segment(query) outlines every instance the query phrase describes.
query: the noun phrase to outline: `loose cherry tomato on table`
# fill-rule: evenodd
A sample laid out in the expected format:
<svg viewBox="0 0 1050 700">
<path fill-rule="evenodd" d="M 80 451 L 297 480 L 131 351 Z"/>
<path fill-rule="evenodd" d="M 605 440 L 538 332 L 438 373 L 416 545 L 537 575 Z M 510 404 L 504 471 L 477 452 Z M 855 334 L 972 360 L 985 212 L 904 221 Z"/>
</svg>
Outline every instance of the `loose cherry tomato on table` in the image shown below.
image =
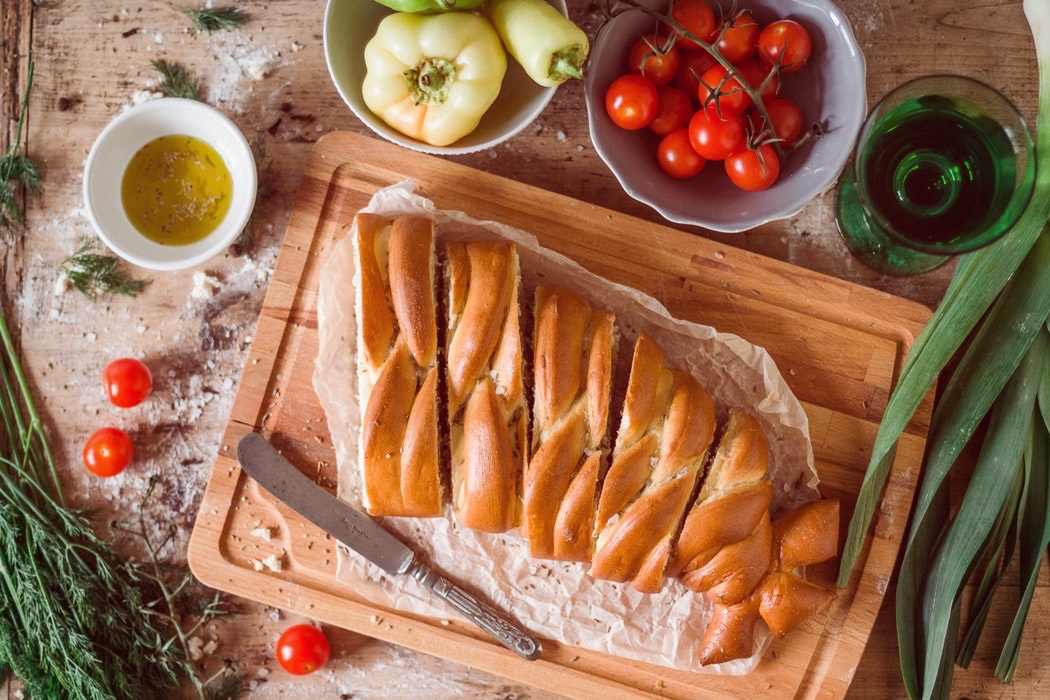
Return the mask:
<svg viewBox="0 0 1050 700">
<path fill-rule="evenodd" d="M 293 675 L 306 675 L 323 667 L 328 660 L 330 653 L 329 641 L 323 631 L 309 624 L 295 624 L 283 631 L 278 639 L 276 647 L 276 656 L 279 663 L 284 670 Z"/>
<path fill-rule="evenodd" d="M 671 15 L 674 20 L 693 36 L 705 42 L 711 41 L 717 28 L 717 24 L 713 9 L 705 0 L 672 0 L 671 8 Z M 687 36 L 680 36 L 677 43 L 681 48 L 690 49 L 697 49 L 700 45 Z"/>
<path fill-rule="evenodd" d="M 667 174 L 678 179 L 687 179 L 701 172 L 707 161 L 693 149 L 689 139 L 689 133 L 687 129 L 680 129 L 667 134 L 659 143 L 657 149 L 657 160 L 662 170 Z"/>
<path fill-rule="evenodd" d="M 657 88 L 658 94 L 657 113 L 648 127 L 650 131 L 660 136 L 665 136 L 673 131 L 686 128 L 694 112 L 693 103 L 689 95 L 677 88 L 665 85 Z"/>
<path fill-rule="evenodd" d="M 632 46 L 628 54 L 628 72 L 639 74 L 647 78 L 656 86 L 666 85 L 672 80 L 679 66 L 679 52 L 670 37 L 653 34 L 640 37 Z"/>
<path fill-rule="evenodd" d="M 89 437 L 84 446 L 82 456 L 86 468 L 97 476 L 106 477 L 114 476 L 124 471 L 133 459 L 134 447 L 132 440 L 124 431 L 115 427 L 105 427 L 96 431 Z"/>
<path fill-rule="evenodd" d="M 688 132 L 691 145 L 696 152 L 707 160 L 723 160 L 743 143 L 744 137 L 744 130 L 741 118 L 737 116 L 730 116 L 723 119 L 700 108 L 694 115 L 690 121 Z"/>
<path fill-rule="evenodd" d="M 779 140 L 786 146 L 792 146 L 800 140 L 804 131 L 804 122 L 802 113 L 795 103 L 785 98 L 778 98 L 763 102 L 772 124 L 772 135 Z M 757 135 L 768 129 L 761 114 L 756 109 L 750 113 L 753 134 Z"/>
<path fill-rule="evenodd" d="M 788 73 L 801 69 L 809 59 L 812 49 L 812 43 L 810 35 L 803 25 L 795 21 L 785 19 L 773 22 L 762 29 L 758 41 L 759 55 L 770 65 L 780 65 L 783 72 Z"/>
<path fill-rule="evenodd" d="M 651 81 L 637 74 L 627 74 L 617 78 L 610 84 L 605 97 L 606 110 L 611 120 L 623 129 L 638 130 L 646 127 L 652 122 L 656 115 L 658 103 L 658 95 L 656 87 Z"/>
<path fill-rule="evenodd" d="M 763 144 L 754 148 L 745 146 L 739 148 L 728 156 L 724 162 L 724 167 L 731 181 L 740 189 L 753 192 L 763 190 L 771 186 L 778 179 L 780 172 L 780 162 L 775 150 L 770 144 Z"/>
<path fill-rule="evenodd" d="M 717 35 L 717 46 L 723 57 L 733 64 L 737 64 L 755 55 L 761 27 L 751 13 L 746 10 L 742 10 L 733 15 L 723 18 L 723 24 Z"/>
<path fill-rule="evenodd" d="M 128 408 L 136 406 L 148 397 L 152 390 L 152 379 L 150 371 L 145 364 L 134 358 L 127 357 L 115 360 L 107 365 L 103 373 L 103 381 L 106 393 L 111 403 L 119 407 Z"/>
</svg>

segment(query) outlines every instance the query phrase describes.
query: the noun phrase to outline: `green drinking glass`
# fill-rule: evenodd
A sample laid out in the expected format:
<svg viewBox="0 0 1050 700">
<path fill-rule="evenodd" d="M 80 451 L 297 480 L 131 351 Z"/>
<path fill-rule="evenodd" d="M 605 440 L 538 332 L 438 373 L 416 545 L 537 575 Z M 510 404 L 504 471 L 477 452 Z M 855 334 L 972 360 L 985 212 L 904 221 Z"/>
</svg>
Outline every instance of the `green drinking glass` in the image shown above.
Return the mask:
<svg viewBox="0 0 1050 700">
<path fill-rule="evenodd" d="M 840 178 L 836 195 L 836 217 L 839 231 L 850 250 L 868 266 L 891 275 L 910 275 L 932 270 L 952 257 L 988 245 L 1003 236 L 1017 220 L 1031 198 L 1035 180 L 1034 144 L 1024 119 L 1003 95 L 981 82 L 960 76 L 937 75 L 915 79 L 896 88 L 876 105 L 861 128 L 852 165 Z"/>
</svg>

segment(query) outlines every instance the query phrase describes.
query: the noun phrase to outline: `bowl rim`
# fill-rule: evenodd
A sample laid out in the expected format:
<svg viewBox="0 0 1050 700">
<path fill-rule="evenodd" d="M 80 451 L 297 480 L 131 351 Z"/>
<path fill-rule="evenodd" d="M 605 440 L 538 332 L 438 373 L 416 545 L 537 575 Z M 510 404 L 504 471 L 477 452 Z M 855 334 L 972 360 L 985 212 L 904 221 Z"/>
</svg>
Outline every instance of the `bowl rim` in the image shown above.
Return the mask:
<svg viewBox="0 0 1050 700">
<path fill-rule="evenodd" d="M 742 233 L 771 222 L 795 217 L 811 201 L 833 188 L 847 165 L 856 143 L 856 137 L 868 112 L 868 100 L 866 92 L 867 62 L 849 19 L 838 5 L 831 0 L 789 0 L 777 3 L 772 0 L 766 0 L 763 11 L 769 11 L 768 5 L 775 4 L 782 17 L 792 18 L 792 8 L 804 9 L 826 17 L 835 37 L 843 40 L 857 76 L 856 81 L 860 86 L 860 99 L 845 106 L 848 111 L 846 122 L 853 126 L 853 136 L 833 167 L 823 168 L 820 176 L 814 178 L 814 185 L 795 205 L 783 207 L 780 211 L 758 214 L 735 221 L 717 220 L 705 220 L 700 216 L 684 214 L 672 205 L 655 202 L 640 189 L 623 169 L 612 165 L 616 148 L 601 141 L 600 126 L 595 120 L 605 117 L 604 99 L 594 94 L 595 73 L 589 70 L 585 82 L 585 95 L 589 133 L 592 144 L 606 166 L 629 196 L 651 208 L 669 221 L 722 233 Z M 609 28 L 618 20 L 625 23 L 630 16 L 645 18 L 645 13 L 636 8 L 608 20 L 598 28 L 591 56 L 599 55 L 609 33 Z M 729 0 L 709 0 L 717 14 Z M 662 4 L 664 0 L 639 0 L 651 8 Z"/>
<path fill-rule="evenodd" d="M 371 112 L 364 104 L 355 104 L 357 97 L 344 86 L 337 76 L 332 53 L 334 46 L 332 31 L 333 17 L 338 6 L 354 2 L 354 0 L 327 0 L 322 29 L 323 50 L 329 78 L 345 104 L 358 119 L 377 135 L 393 143 L 415 151 L 436 155 L 465 155 L 492 148 L 516 136 L 533 123 L 549 105 L 558 87 L 549 87 L 536 84 L 538 98 L 533 105 L 520 116 L 517 125 L 483 141 L 472 142 L 468 134 L 452 144 L 443 147 L 435 146 L 400 133 Z M 365 0 L 370 9 L 385 16 L 396 11 L 373 0 Z M 563 14 L 568 12 L 566 0 L 546 0 Z M 508 75 L 513 71 L 524 71 L 514 65 L 515 61 L 508 52 Z M 506 87 L 506 77 L 500 95 Z"/>
<path fill-rule="evenodd" d="M 258 188 L 255 158 L 247 139 L 233 121 L 218 109 L 197 100 L 175 97 L 161 97 L 137 104 L 120 113 L 105 126 L 94 141 L 86 159 L 83 175 L 83 197 L 88 218 L 96 232 L 109 249 L 126 261 L 144 268 L 162 271 L 181 270 L 201 264 L 229 246 L 243 230 L 252 215 Z M 133 227 L 120 202 L 120 181 L 129 160 L 139 148 L 155 138 L 174 134 L 190 135 L 205 141 L 222 156 L 234 182 L 229 211 L 213 232 L 199 241 L 184 245 L 165 245 L 149 240 Z M 119 160 L 115 168 L 112 160 Z"/>
</svg>

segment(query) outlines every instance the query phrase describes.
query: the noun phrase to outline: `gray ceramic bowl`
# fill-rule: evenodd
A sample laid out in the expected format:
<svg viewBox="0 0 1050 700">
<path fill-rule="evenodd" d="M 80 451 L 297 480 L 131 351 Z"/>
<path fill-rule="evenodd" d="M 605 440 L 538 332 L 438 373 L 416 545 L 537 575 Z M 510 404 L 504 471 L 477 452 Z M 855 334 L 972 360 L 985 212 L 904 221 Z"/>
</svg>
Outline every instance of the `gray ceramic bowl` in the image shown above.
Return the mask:
<svg viewBox="0 0 1050 700">
<path fill-rule="evenodd" d="M 392 142 L 416 151 L 445 155 L 470 153 L 493 147 L 517 134 L 534 120 L 553 98 L 556 88 L 540 86 L 531 79 L 508 53 L 507 70 L 499 96 L 485 114 L 474 131 L 447 147 L 437 147 L 401 134 L 371 112 L 364 102 L 361 88 L 365 73 L 364 48 L 375 32 L 381 19 L 394 11 L 372 0 L 328 0 L 323 28 L 325 56 L 330 76 L 342 98 L 356 116 L 377 134 Z M 566 12 L 565 0 L 548 0 L 561 11 Z"/>
<path fill-rule="evenodd" d="M 616 16 L 599 29 L 587 66 L 586 93 L 591 138 L 595 148 L 629 195 L 653 208 L 670 221 L 725 232 L 740 232 L 768 222 L 796 215 L 812 198 L 834 185 L 851 152 L 866 113 L 865 61 L 846 17 L 830 0 L 749 0 L 739 6 L 749 8 L 761 24 L 783 17 L 800 21 L 810 32 L 814 48 L 809 63 L 800 71 L 785 75 L 781 95 L 798 103 L 808 123 L 821 122 L 827 129 L 827 133 L 803 146 L 786 158 L 778 181 L 768 189 L 757 193 L 739 190 L 728 179 L 720 163 L 710 163 L 697 177 L 680 181 L 663 174 L 654 156 L 659 138 L 645 130 L 636 133 L 615 126 L 605 112 L 604 96 L 610 83 L 624 72 L 628 47 L 641 35 L 652 31 L 654 19 L 637 9 Z M 731 8 L 733 0 L 708 0 L 718 16 L 720 6 Z M 665 9 L 668 0 L 641 0 L 651 7 Z"/>
</svg>

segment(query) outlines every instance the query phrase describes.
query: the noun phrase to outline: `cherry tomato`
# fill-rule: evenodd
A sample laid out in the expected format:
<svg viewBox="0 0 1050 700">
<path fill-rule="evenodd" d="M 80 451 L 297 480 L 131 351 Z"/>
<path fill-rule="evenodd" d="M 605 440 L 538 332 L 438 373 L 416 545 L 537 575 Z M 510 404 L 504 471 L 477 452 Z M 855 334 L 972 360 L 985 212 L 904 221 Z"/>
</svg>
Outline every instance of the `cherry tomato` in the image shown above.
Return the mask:
<svg viewBox="0 0 1050 700">
<path fill-rule="evenodd" d="M 673 131 L 686 128 L 694 111 L 693 103 L 690 97 L 678 88 L 664 85 L 657 88 L 658 94 L 657 112 L 653 120 L 649 125 L 649 130 L 660 136 L 665 136 Z"/>
<path fill-rule="evenodd" d="M 743 62 L 736 66 L 737 71 L 750 87 L 760 90 L 760 96 L 763 101 L 775 98 L 779 92 L 781 82 L 779 73 L 759 59 L 755 58 Z"/>
<path fill-rule="evenodd" d="M 715 33 L 717 24 L 714 13 L 710 5 L 704 0 L 673 0 L 671 6 L 671 15 L 674 20 L 693 36 L 709 44 Z M 681 48 L 690 49 L 696 49 L 700 47 L 694 40 L 686 36 L 680 36 L 677 43 Z"/>
<path fill-rule="evenodd" d="M 717 64 L 716 60 L 706 49 L 696 49 L 692 50 L 679 50 L 679 67 L 671 84 L 691 96 L 698 94 L 700 76 L 710 68 Z"/>
<path fill-rule="evenodd" d="M 649 80 L 637 74 L 626 74 L 614 80 L 608 89 L 606 95 L 606 110 L 613 122 L 622 128 L 629 130 L 637 130 L 647 127 L 657 115 L 658 97 L 656 86 Z"/>
<path fill-rule="evenodd" d="M 760 191 L 769 187 L 778 179 L 780 172 L 780 161 L 773 146 L 769 144 L 762 144 L 756 148 L 740 147 L 727 157 L 724 162 L 724 167 L 731 181 L 742 190 L 751 191 Z"/>
<path fill-rule="evenodd" d="M 658 86 L 665 85 L 671 81 L 679 67 L 679 51 L 671 39 L 666 36 L 651 34 L 639 38 L 632 46 L 628 54 L 628 71 L 648 78 L 653 84 Z"/>
<path fill-rule="evenodd" d="M 105 390 L 110 402 L 119 407 L 128 408 L 136 406 L 148 397 L 152 390 L 152 379 L 150 371 L 146 365 L 137 359 L 127 357 L 115 360 L 107 365 L 103 373 L 103 381 Z"/>
<path fill-rule="evenodd" d="M 134 446 L 129 436 L 123 431 L 115 427 L 104 427 L 94 432 L 85 443 L 82 456 L 86 468 L 93 473 L 102 477 L 110 477 L 121 473 L 131 463 L 134 453 Z"/>
<path fill-rule="evenodd" d="M 780 65 L 783 72 L 793 72 L 803 67 L 810 57 L 812 49 L 812 42 L 809 32 L 800 24 L 792 20 L 777 20 L 768 25 L 761 31 L 758 41 L 758 48 L 760 56 L 770 65 Z"/>
<path fill-rule="evenodd" d="M 330 646 L 326 635 L 318 628 L 308 624 L 297 624 L 289 627 L 278 638 L 276 649 L 276 656 L 279 663 L 284 670 L 293 675 L 304 675 L 312 673 L 324 666 L 330 656 Z"/>
<path fill-rule="evenodd" d="M 706 164 L 706 160 L 695 151 L 690 142 L 688 129 L 680 129 L 670 133 L 662 138 L 657 148 L 657 160 L 662 170 L 669 175 L 678 179 L 686 179 L 694 176 L 700 172 Z"/>
<path fill-rule="evenodd" d="M 741 10 L 734 15 L 723 18 L 723 27 L 717 35 L 717 46 L 724 58 L 733 64 L 737 64 L 755 55 L 761 28 L 752 14 L 745 10 Z"/>
<path fill-rule="evenodd" d="M 724 117 L 742 114 L 753 102 L 736 77 L 731 77 L 725 67 L 718 65 L 707 70 L 701 77 L 698 92 L 698 98 L 702 106 L 714 115 Z"/>
<path fill-rule="evenodd" d="M 723 160 L 744 142 L 744 130 L 741 118 L 737 116 L 730 116 L 723 119 L 702 109 L 696 112 L 692 118 L 688 128 L 690 142 L 694 150 L 707 160 Z"/>
<path fill-rule="evenodd" d="M 804 131 L 804 121 L 802 113 L 795 103 L 785 98 L 777 98 L 763 102 L 772 124 L 772 134 L 786 146 L 791 146 L 798 142 Z M 767 129 L 761 114 L 756 109 L 750 113 L 753 134 L 758 135 Z"/>
</svg>

